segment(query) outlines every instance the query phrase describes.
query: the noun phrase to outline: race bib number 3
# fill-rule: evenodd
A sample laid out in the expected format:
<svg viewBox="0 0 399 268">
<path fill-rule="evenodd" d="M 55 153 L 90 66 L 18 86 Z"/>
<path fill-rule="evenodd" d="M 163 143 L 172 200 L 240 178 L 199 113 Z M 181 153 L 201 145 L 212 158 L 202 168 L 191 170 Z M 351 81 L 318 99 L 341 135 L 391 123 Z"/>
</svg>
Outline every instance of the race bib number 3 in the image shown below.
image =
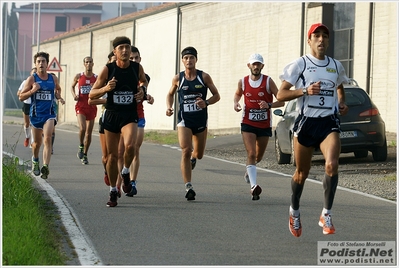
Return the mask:
<svg viewBox="0 0 399 268">
<path fill-rule="evenodd" d="M 322 109 L 330 109 L 333 107 L 335 99 L 334 94 L 334 90 L 321 90 L 319 94 L 320 95 L 313 95 L 309 96 L 309 98 L 308 107 Z"/>
</svg>

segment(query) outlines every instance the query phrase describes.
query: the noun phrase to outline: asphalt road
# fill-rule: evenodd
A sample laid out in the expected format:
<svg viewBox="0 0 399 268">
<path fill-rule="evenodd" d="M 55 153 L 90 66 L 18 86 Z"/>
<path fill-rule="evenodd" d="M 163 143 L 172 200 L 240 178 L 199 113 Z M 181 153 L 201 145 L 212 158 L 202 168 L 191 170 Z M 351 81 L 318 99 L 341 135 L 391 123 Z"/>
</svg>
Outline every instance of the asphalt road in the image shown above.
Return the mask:
<svg viewBox="0 0 399 268">
<path fill-rule="evenodd" d="M 107 208 L 109 189 L 103 182 L 103 170 L 101 162 L 101 150 L 97 133 L 94 134 L 88 157 L 90 164 L 86 166 L 76 157 L 78 142 L 76 130 L 57 127 L 54 151 L 50 165 L 50 174 L 47 182 L 68 204 L 70 210 L 94 248 L 100 262 L 91 265 L 243 265 L 317 265 L 318 241 L 396 241 L 397 233 L 396 203 L 355 192 L 338 188 L 333 210 L 333 220 L 337 233 L 329 236 L 323 235 L 318 220 L 323 204 L 322 184 L 308 179 L 301 200 L 301 216 L 303 231 L 301 238 L 292 237 L 288 229 L 288 214 L 291 176 L 259 169 L 257 177 L 263 189 L 260 201 L 252 201 L 248 184 L 243 181 L 243 165 L 206 156 L 198 162 L 193 174 L 193 185 L 197 194 L 196 201 L 189 202 L 184 198 L 185 190 L 180 171 L 180 151 L 173 147 L 143 143 L 141 154 L 141 165 L 138 182 L 138 195 L 132 198 L 124 196 L 118 201 L 118 207 Z M 30 164 L 31 150 L 22 146 L 24 137 L 22 126 L 3 124 L 3 151 L 12 153 Z"/>
</svg>

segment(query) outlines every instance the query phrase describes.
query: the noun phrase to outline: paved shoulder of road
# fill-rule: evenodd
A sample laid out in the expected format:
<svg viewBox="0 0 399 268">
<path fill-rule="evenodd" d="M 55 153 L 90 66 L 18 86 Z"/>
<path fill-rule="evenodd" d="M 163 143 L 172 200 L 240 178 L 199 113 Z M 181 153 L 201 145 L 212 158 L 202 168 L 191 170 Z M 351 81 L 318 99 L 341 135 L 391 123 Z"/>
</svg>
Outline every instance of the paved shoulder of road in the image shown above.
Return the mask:
<svg viewBox="0 0 399 268">
<path fill-rule="evenodd" d="M 96 132 L 89 151 L 89 165 L 82 165 L 77 156 L 77 127 L 60 124 L 57 128 L 54 150 L 50 165 L 49 179 L 45 181 L 68 206 L 73 216 L 104 265 L 296 265 L 318 265 L 319 241 L 396 241 L 396 203 L 340 188 L 337 191 L 333 217 L 337 233 L 329 236 L 323 235 L 318 221 L 323 204 L 323 192 L 321 182 L 308 181 L 302 195 L 301 210 L 303 233 L 300 238 L 293 237 L 288 230 L 288 212 L 290 196 L 290 178 L 264 169 L 258 169 L 258 181 L 263 189 L 260 201 L 251 201 L 249 185 L 243 180 L 244 165 L 209 157 L 199 160 L 193 174 L 193 184 L 197 194 L 195 201 L 189 202 L 184 198 L 185 190 L 180 171 L 181 152 L 178 147 L 149 144 L 143 144 L 141 151 L 141 163 L 138 182 L 138 195 L 132 198 L 124 196 L 118 200 L 118 207 L 107 208 L 109 188 L 103 183 L 103 168 L 101 162 L 101 150 Z M 22 138 L 12 134 L 22 132 L 21 126 L 3 123 L 3 150 L 7 149 L 4 144 L 17 144 L 14 153 L 29 163 L 31 151 L 21 145 Z M 242 143 L 240 135 L 231 135 L 208 140 L 208 148 Z"/>
</svg>

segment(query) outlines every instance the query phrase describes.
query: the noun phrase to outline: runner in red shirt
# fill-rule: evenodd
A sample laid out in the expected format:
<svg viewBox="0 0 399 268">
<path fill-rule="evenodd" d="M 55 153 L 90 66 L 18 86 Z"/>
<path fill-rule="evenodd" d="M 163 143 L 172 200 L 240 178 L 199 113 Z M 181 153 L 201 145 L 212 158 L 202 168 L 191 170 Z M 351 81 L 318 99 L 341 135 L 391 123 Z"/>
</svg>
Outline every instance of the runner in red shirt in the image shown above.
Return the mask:
<svg viewBox="0 0 399 268">
<path fill-rule="evenodd" d="M 78 120 L 79 129 L 79 150 L 77 156 L 82 162 L 82 164 L 87 165 L 88 163 L 87 153 L 91 143 L 93 126 L 94 126 L 94 121 L 97 114 L 97 105 L 88 105 L 89 94 L 93 85 L 97 79 L 97 75 L 93 73 L 93 65 L 94 65 L 92 57 L 87 56 L 83 60 L 85 71 L 77 74 L 74 78 L 72 85 L 71 92 L 74 99 L 77 102 L 75 106 L 76 115 Z M 75 88 L 78 84 L 78 92 L 77 94 Z"/>
<path fill-rule="evenodd" d="M 256 164 L 261 161 L 265 152 L 269 139 L 272 135 L 272 119 L 271 108 L 284 106 L 284 102 L 273 102 L 273 97 L 277 95 L 278 89 L 273 80 L 268 76 L 261 73 L 264 66 L 263 57 L 259 54 L 255 53 L 250 56 L 247 66 L 250 70 L 251 74 L 239 80 L 237 89 L 234 96 L 234 110 L 239 113 L 242 109 L 239 103 L 240 99 L 244 94 L 244 106 L 241 124 L 241 131 L 243 140 L 247 153 L 245 181 L 251 185 L 251 190 L 252 200 L 260 200 L 259 196 L 262 191 L 261 187 L 257 184 L 257 175 Z"/>
</svg>

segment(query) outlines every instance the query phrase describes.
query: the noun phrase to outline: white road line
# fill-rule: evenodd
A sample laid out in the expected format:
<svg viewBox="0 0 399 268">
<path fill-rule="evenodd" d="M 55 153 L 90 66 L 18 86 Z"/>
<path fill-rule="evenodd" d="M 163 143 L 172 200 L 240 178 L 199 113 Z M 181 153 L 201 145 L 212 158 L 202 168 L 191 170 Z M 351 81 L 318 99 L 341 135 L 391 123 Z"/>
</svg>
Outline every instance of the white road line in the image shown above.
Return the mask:
<svg viewBox="0 0 399 268">
<path fill-rule="evenodd" d="M 388 202 L 388 203 L 397 204 L 397 203 L 398 202 L 387 199 L 376 196 L 351 189 L 339 186 L 336 188 L 338 189 L 354 193 L 355 194 L 366 196 L 375 199 Z M 261 168 L 257 167 L 258 170 L 260 170 L 279 175 L 291 178 L 293 174 L 287 174 L 271 170 L 265 168 Z M 205 157 L 228 163 L 240 165 L 245 167 L 247 165 L 239 163 L 214 157 L 205 155 L 203 156 Z M 305 180 L 313 183 L 322 184 L 319 180 L 309 179 Z M 180 148 L 168 145 L 162 145 L 162 146 L 171 148 L 172 149 L 176 149 L 181 150 Z"/>
</svg>

